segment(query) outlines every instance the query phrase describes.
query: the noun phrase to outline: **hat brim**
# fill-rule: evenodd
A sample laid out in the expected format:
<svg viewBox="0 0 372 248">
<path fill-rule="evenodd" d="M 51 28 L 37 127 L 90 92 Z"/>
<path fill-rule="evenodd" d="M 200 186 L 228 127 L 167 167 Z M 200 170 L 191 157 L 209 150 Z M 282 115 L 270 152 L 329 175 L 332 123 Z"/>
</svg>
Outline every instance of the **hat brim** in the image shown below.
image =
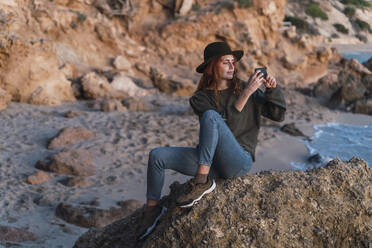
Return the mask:
<svg viewBox="0 0 372 248">
<path fill-rule="evenodd" d="M 224 54 L 220 54 L 213 57 L 206 61 L 205 61 L 196 68 L 196 71 L 199 73 L 203 73 L 206 68 L 211 61 L 217 57 L 226 55 L 231 54 L 235 57 L 236 61 L 239 61 L 242 57 L 244 54 L 243 50 L 235 50 L 237 51 L 233 51 L 230 53 Z"/>
</svg>

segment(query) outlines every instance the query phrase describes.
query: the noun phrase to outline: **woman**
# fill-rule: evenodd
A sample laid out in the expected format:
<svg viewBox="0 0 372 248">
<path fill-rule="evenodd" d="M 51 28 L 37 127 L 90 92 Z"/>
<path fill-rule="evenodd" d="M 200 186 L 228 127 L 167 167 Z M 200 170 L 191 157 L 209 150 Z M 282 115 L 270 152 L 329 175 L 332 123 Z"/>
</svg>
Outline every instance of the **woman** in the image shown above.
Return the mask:
<svg viewBox="0 0 372 248">
<path fill-rule="evenodd" d="M 214 190 L 216 186 L 214 178 L 231 178 L 246 175 L 252 167 L 260 124 L 260 116 L 262 115 L 276 121 L 284 120 L 286 105 L 283 95 L 274 77 L 270 75 L 265 76 L 262 72 L 256 71 L 245 84 L 237 76 L 236 64 L 243 55 L 243 50 L 232 51 L 226 42 L 214 42 L 207 45 L 204 51 L 204 62 L 196 68 L 196 72 L 203 73 L 196 92 L 190 99 L 190 104 L 194 111 L 199 117 L 200 124 L 199 143 L 198 147 L 162 147 L 153 149 L 150 153 L 147 174 L 147 200 L 144 210 L 142 222 L 138 231 L 140 240 L 146 237 L 155 227 L 161 215 L 165 212 L 166 208 L 158 205 L 164 180 L 164 169 L 171 169 L 186 175 L 195 176 L 190 182 L 188 190 L 176 200 L 176 204 L 181 207 L 191 207 L 206 194 Z M 264 93 L 259 88 L 263 82 L 266 88 Z"/>
</svg>

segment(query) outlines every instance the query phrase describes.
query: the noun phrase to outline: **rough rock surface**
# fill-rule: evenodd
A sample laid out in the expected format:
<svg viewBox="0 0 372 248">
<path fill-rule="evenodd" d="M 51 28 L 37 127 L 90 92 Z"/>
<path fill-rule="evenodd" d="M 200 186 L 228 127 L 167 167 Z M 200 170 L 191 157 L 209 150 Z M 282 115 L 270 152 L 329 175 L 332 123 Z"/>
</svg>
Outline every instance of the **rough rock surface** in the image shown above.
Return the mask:
<svg viewBox="0 0 372 248">
<path fill-rule="evenodd" d="M 317 97 L 323 98 L 329 107 L 366 114 L 372 112 L 372 109 L 367 105 L 362 107 L 362 103 L 366 102 L 372 95 L 372 72 L 370 71 L 356 60 L 354 59 L 342 59 L 335 63 L 337 71 L 334 70 L 320 79 L 318 81 L 313 87 L 313 95 Z"/>
<path fill-rule="evenodd" d="M 102 100 L 101 100 L 99 104 L 100 104 L 100 109 L 104 112 L 113 112 L 111 111 L 126 112 L 127 110 L 127 109 L 119 100 L 115 99 L 104 99 Z"/>
<path fill-rule="evenodd" d="M 6 91 L 0 88 L 0 110 L 6 109 L 12 98 L 10 94 Z"/>
<path fill-rule="evenodd" d="M 372 57 L 367 61 L 362 64 L 369 69 L 371 72 L 372 70 Z"/>
<path fill-rule="evenodd" d="M 293 136 L 305 136 L 302 131 L 298 129 L 295 125 L 295 123 L 288 123 L 290 124 L 286 124 L 282 126 L 280 130 Z"/>
<path fill-rule="evenodd" d="M 59 182 L 64 185 L 68 187 L 86 187 L 91 185 L 92 184 L 87 178 L 82 176 L 77 176 L 79 177 L 70 177 L 60 180 Z"/>
<path fill-rule="evenodd" d="M 96 167 L 92 164 L 93 160 L 93 154 L 85 149 L 65 149 L 60 152 L 56 154 L 51 156 L 51 163 L 48 164 L 42 161 L 38 162 L 35 167 L 39 169 L 48 171 L 60 174 L 64 174 L 78 176 L 90 176 L 96 174 Z"/>
<path fill-rule="evenodd" d="M 31 175 L 27 177 L 26 182 L 30 184 L 41 184 L 47 181 L 53 177 L 49 174 L 45 172 L 41 171 L 37 171 L 36 173 Z"/>
<path fill-rule="evenodd" d="M 121 203 L 120 208 L 111 208 L 106 210 L 93 207 L 83 206 L 81 205 L 75 206 L 65 203 L 60 203 L 57 207 L 56 211 L 56 215 L 69 223 L 77 225 L 83 227 L 102 227 L 112 223 L 113 222 L 126 217 L 134 212 L 135 210 L 144 204 L 140 202 L 135 200 L 129 200 Z"/>
<path fill-rule="evenodd" d="M 128 110 L 133 111 L 151 111 L 155 109 L 153 105 L 150 103 L 141 98 L 127 97 L 122 100 L 121 101 L 121 102 Z"/>
<path fill-rule="evenodd" d="M 98 74 L 94 72 L 90 72 L 83 77 L 81 81 L 83 93 L 85 98 L 90 99 L 111 98 L 122 98 L 126 96 L 128 95 L 123 91 L 117 90 L 112 87 L 112 86 L 104 76 L 98 75 Z"/>
<path fill-rule="evenodd" d="M 14 42 L 5 53 L 9 53 L 4 66 L 0 73 L 0 86 L 11 94 L 14 101 L 26 102 L 27 103 L 43 105 L 59 105 L 66 101 L 72 101 L 76 100 L 71 87 L 71 82 L 67 80 L 65 76 L 58 68 L 58 61 L 51 45 L 45 46 L 42 41 L 31 45 L 25 45 L 20 42 Z"/>
<path fill-rule="evenodd" d="M 0 226 L 0 241 L 22 242 L 29 241 L 33 241 L 38 239 L 39 237 L 35 234 L 20 228 L 9 227 L 7 226 Z"/>
<path fill-rule="evenodd" d="M 76 241 L 74 248 L 98 247 L 102 248 L 131 247 L 290 247 L 371 247 L 372 195 L 372 170 L 365 161 L 354 157 L 348 163 L 335 159 L 322 168 L 316 168 L 308 171 L 264 172 L 235 179 L 218 181 L 216 190 L 207 196 L 191 209 L 181 209 L 174 207 L 175 198 L 182 188 L 180 184 L 173 184 L 170 195 L 162 199 L 161 203 L 168 206 L 168 211 L 161 219 L 157 228 L 144 242 L 136 243 L 135 236 L 135 230 L 138 225 L 141 209 L 137 210 L 134 214 L 103 228 L 91 229 Z"/>
<path fill-rule="evenodd" d="M 83 128 L 63 128 L 56 137 L 52 139 L 48 145 L 48 149 L 55 149 L 70 145 L 79 141 L 90 139 L 95 137 L 95 134 L 91 131 L 87 129 Z"/>
<path fill-rule="evenodd" d="M 268 0 L 254 1 L 252 6 L 245 6 L 244 1 L 220 1 L 208 0 L 202 1 L 182 0 L 172 1 L 164 0 L 112 1 L 103 0 L 89 1 L 10 0 L 0 2 L 0 29 L 5 31 L 0 34 L 0 65 L 2 69 L 0 73 L 0 86 L 9 92 L 15 101 L 52 105 L 80 98 L 80 87 L 84 89 L 85 97 L 95 99 L 100 97 L 121 98 L 123 92 L 112 91 L 111 79 L 95 75 L 98 70 L 124 73 L 136 83 L 140 82 L 145 85 L 151 83 L 163 92 L 170 92 L 176 95 L 190 95 L 195 88 L 195 83 L 200 75 L 195 72 L 195 68 L 203 59 L 203 47 L 214 40 L 227 41 L 233 49 L 242 49 L 246 52 L 239 65 L 240 74 L 245 80 L 252 72 L 254 67 L 266 65 L 274 75 L 280 75 L 279 80 L 286 84 L 295 83 L 307 84 L 315 81 L 326 74 L 328 63 L 336 54 L 328 47 L 318 46 L 327 42 L 322 36 L 313 37 L 294 32 L 290 35 L 285 35 L 282 24 L 285 14 L 286 0 Z M 77 86 L 76 81 L 82 81 L 84 86 Z M 156 71 L 151 72 L 150 68 L 156 67 Z"/>
</svg>

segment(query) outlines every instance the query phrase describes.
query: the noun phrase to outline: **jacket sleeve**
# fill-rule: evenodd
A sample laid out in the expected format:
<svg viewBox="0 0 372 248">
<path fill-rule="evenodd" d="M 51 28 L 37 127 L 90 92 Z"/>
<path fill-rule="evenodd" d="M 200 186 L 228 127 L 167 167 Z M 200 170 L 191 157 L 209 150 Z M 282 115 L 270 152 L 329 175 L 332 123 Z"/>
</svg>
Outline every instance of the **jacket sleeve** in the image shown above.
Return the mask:
<svg viewBox="0 0 372 248">
<path fill-rule="evenodd" d="M 286 105 L 284 96 L 282 91 L 278 86 L 275 88 L 267 88 L 264 94 L 261 90 L 257 90 L 256 99 L 257 102 L 262 104 L 262 110 L 261 114 L 266 117 L 274 121 L 283 121 L 285 117 Z"/>
<path fill-rule="evenodd" d="M 204 92 L 200 90 L 196 92 L 195 93 L 189 100 L 189 102 L 195 114 L 197 114 L 200 118 L 204 112 L 211 109 L 217 111 L 217 107 L 213 99 L 212 99 Z"/>
</svg>

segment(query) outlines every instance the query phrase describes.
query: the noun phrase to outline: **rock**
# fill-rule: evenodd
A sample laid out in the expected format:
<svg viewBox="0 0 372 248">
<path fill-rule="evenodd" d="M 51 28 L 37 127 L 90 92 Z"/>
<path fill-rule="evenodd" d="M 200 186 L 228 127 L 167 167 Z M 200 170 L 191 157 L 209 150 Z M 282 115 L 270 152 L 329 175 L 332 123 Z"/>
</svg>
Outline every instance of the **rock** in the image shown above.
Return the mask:
<svg viewBox="0 0 372 248">
<path fill-rule="evenodd" d="M 369 60 L 363 63 L 364 66 L 370 70 L 368 71 L 372 71 L 372 56 Z"/>
<path fill-rule="evenodd" d="M 135 64 L 135 68 L 139 71 L 147 76 L 151 77 L 150 76 L 151 68 L 148 64 L 140 62 L 138 62 Z"/>
<path fill-rule="evenodd" d="M 143 98 L 125 97 L 121 102 L 128 110 L 133 111 L 142 111 L 147 112 L 152 111 L 154 110 L 154 106 L 151 104 L 142 99 Z"/>
<path fill-rule="evenodd" d="M 68 118 L 73 118 L 78 117 L 82 114 L 81 112 L 73 111 L 67 111 L 69 112 L 65 113 L 65 117 Z"/>
<path fill-rule="evenodd" d="M 32 45 L 15 45 L 4 53 L 10 54 L 0 72 L 0 87 L 12 95 L 12 100 L 22 102 L 33 104 L 53 106 L 62 104 L 63 102 L 76 101 L 71 86 L 71 82 L 67 80 L 65 76 L 58 68 L 59 66 L 55 51 L 51 45 L 39 42 Z"/>
<path fill-rule="evenodd" d="M 135 84 L 131 78 L 121 74 L 117 75 L 117 77 L 116 75 L 111 83 L 111 87 L 115 90 L 121 92 L 125 92 L 127 96 L 144 96 L 149 94 L 149 91 L 142 88 L 141 88 Z"/>
<path fill-rule="evenodd" d="M 316 52 L 317 56 L 317 60 L 318 59 L 320 63 L 324 64 L 325 63 L 331 58 L 332 54 L 331 48 L 329 47 L 320 47 Z"/>
<path fill-rule="evenodd" d="M 314 87 L 313 92 L 316 97 L 323 97 L 329 99 L 334 92 L 340 87 L 338 83 L 337 84 L 338 80 L 337 74 L 331 73 L 330 73 L 318 80 L 317 84 Z"/>
<path fill-rule="evenodd" d="M 193 4 L 193 0 L 175 0 L 175 7 L 174 12 L 175 10 L 175 15 L 183 16 L 187 15 L 187 14 L 191 9 Z"/>
<path fill-rule="evenodd" d="M 112 86 L 105 77 L 101 76 L 94 72 L 90 72 L 83 77 L 81 81 L 84 94 L 84 97 L 88 99 L 113 98 L 122 98 L 128 95 L 124 92 L 119 90 L 114 89 Z"/>
<path fill-rule="evenodd" d="M 322 159 L 321 155 L 317 154 L 315 154 L 311 156 L 306 160 L 309 162 L 313 164 L 318 164 L 322 163 Z"/>
<path fill-rule="evenodd" d="M 96 167 L 92 164 L 93 158 L 93 154 L 87 150 L 81 149 L 74 150 L 72 149 L 63 149 L 59 154 L 52 155 L 50 164 L 42 161 L 38 161 L 38 163 L 34 166 L 39 169 L 56 173 L 61 174 L 65 174 L 77 176 L 90 176 L 96 174 Z"/>
<path fill-rule="evenodd" d="M 95 133 L 87 129 L 83 128 L 65 128 L 60 131 L 58 135 L 51 140 L 48 145 L 48 149 L 56 149 L 73 144 L 80 141 L 94 138 L 95 137 Z"/>
<path fill-rule="evenodd" d="M 216 190 L 206 196 L 196 205 L 190 209 L 182 209 L 175 207 L 175 199 L 185 185 L 172 184 L 170 195 L 163 198 L 159 203 L 168 207 L 168 211 L 161 217 L 159 224 L 154 231 L 146 240 L 137 243 L 135 232 L 140 220 L 141 210 L 137 210 L 133 214 L 106 227 L 91 229 L 80 237 L 74 244 L 74 248 L 93 247 L 97 244 L 102 248 L 125 246 L 129 248 L 134 247 L 267 247 L 279 245 L 285 247 L 336 247 L 340 246 L 351 247 L 359 247 L 368 246 L 370 242 L 370 229 L 369 224 L 372 220 L 372 216 L 369 212 L 370 204 L 372 170 L 365 161 L 355 158 L 346 163 L 336 159 L 330 162 L 326 166 L 305 171 L 269 171 L 234 179 L 218 180 Z"/>
<path fill-rule="evenodd" d="M 289 123 L 291 124 L 286 124 L 281 127 L 280 130 L 290 135 L 295 136 L 299 136 L 308 137 L 302 133 L 295 125 L 295 123 Z"/>
<path fill-rule="evenodd" d="M 66 203 L 60 203 L 57 207 L 56 212 L 56 216 L 62 219 L 71 224 L 83 227 L 102 227 L 106 225 L 110 224 L 115 221 L 126 217 L 134 212 L 138 208 L 144 204 L 136 200 L 131 200 L 127 204 L 123 204 L 123 206 L 119 208 L 111 208 L 106 210 L 97 208 L 78 205 L 74 206 Z"/>
<path fill-rule="evenodd" d="M 124 200 L 126 201 L 121 201 L 117 202 L 117 205 L 121 207 L 122 208 L 130 209 L 134 211 L 135 210 L 143 205 L 142 203 L 136 200 Z"/>
<path fill-rule="evenodd" d="M 12 98 L 10 94 L 6 91 L 0 88 L 0 110 L 2 110 L 6 109 L 8 105 L 11 101 Z"/>
<path fill-rule="evenodd" d="M 353 59 L 351 59 L 346 62 L 346 66 L 351 70 L 360 74 L 371 74 L 371 71 L 369 70 L 358 61 L 359 60 Z"/>
<path fill-rule="evenodd" d="M 27 231 L 24 229 L 12 227 L 4 226 L 0 225 L 0 241 L 20 242 L 34 241 L 40 238 L 39 237 L 39 236 L 31 232 Z"/>
<path fill-rule="evenodd" d="M 104 99 L 100 101 L 100 109 L 104 112 L 111 112 L 115 111 L 120 112 L 125 112 L 129 110 L 124 106 L 123 105 L 119 100 L 115 99 Z"/>
<path fill-rule="evenodd" d="M 120 70 L 126 70 L 126 71 L 130 69 L 131 68 L 131 64 L 125 57 L 121 56 L 117 56 L 113 61 L 113 65 L 115 69 Z"/>
<path fill-rule="evenodd" d="M 290 26 L 289 28 L 284 31 L 284 35 L 291 40 L 293 40 L 298 37 L 297 36 L 296 26 Z"/>
<path fill-rule="evenodd" d="M 190 96 L 195 92 L 196 88 L 196 86 L 194 85 L 192 80 L 179 77 L 175 75 L 168 75 L 164 72 L 154 67 L 151 67 L 151 71 L 150 72 L 154 87 L 158 88 L 161 92 L 170 93 L 175 95 L 186 96 Z"/>
<path fill-rule="evenodd" d="M 372 99 L 367 99 L 363 100 L 359 100 L 355 103 L 354 112 L 357 113 L 363 114 L 372 115 Z"/>
<path fill-rule="evenodd" d="M 341 89 L 341 96 L 346 102 L 350 102 L 363 98 L 366 91 L 366 89 L 363 84 L 359 81 L 352 79 L 350 79 L 350 81 L 344 84 Z"/>
<path fill-rule="evenodd" d="M 364 86 L 370 94 L 371 92 L 372 94 L 372 75 L 367 75 L 363 77 L 362 82 Z"/>
<path fill-rule="evenodd" d="M 59 181 L 59 182 L 64 185 L 68 187 L 86 187 L 91 185 L 92 183 L 87 178 L 83 177 L 68 177 L 66 178 Z"/>
<path fill-rule="evenodd" d="M 363 98 L 365 93 L 366 93 L 366 89 L 363 84 L 354 77 L 350 77 L 348 81 L 340 88 L 335 92 L 332 95 L 328 103 L 329 107 L 334 108 L 338 108 L 342 109 L 354 102 L 356 100 L 361 99 Z"/>
<path fill-rule="evenodd" d="M 299 70 L 303 68 L 306 65 L 307 61 L 307 57 L 295 57 L 295 56 L 291 54 L 292 55 L 287 55 L 283 57 L 282 58 L 282 62 L 284 67 L 290 70 Z"/>
<path fill-rule="evenodd" d="M 26 183 L 31 184 L 41 184 L 51 179 L 52 177 L 51 175 L 42 171 L 37 171 L 36 173 L 27 177 L 26 182 Z"/>
</svg>

